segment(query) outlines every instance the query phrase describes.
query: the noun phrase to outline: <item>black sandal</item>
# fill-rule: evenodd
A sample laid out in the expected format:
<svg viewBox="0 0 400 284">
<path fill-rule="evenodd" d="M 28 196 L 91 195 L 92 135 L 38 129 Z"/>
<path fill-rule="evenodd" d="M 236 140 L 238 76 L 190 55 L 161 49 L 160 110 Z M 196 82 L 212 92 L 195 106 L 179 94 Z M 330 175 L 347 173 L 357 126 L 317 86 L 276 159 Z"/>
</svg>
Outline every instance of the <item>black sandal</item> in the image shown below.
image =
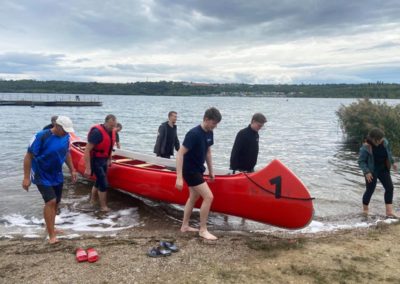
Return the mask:
<svg viewBox="0 0 400 284">
<path fill-rule="evenodd" d="M 172 252 L 178 252 L 179 250 L 179 248 L 173 243 L 175 242 L 160 241 L 160 246 L 165 248 L 171 251 Z"/>
<path fill-rule="evenodd" d="M 166 249 L 161 247 L 154 247 L 148 251 L 147 255 L 150 257 L 161 257 L 170 256 L 171 254 L 171 250 Z"/>
</svg>

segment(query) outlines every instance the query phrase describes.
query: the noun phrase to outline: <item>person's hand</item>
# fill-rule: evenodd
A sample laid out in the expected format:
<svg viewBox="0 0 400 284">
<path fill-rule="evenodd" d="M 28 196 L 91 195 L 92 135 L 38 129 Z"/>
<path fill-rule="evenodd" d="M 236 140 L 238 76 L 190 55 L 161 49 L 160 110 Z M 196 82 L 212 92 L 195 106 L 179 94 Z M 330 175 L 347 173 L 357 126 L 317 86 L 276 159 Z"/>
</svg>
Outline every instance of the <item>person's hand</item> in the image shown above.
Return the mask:
<svg viewBox="0 0 400 284">
<path fill-rule="evenodd" d="M 183 179 L 178 177 L 177 176 L 175 187 L 180 191 L 182 191 L 183 187 Z"/>
<path fill-rule="evenodd" d="M 90 167 L 86 167 L 85 169 L 84 176 L 86 177 L 90 177 L 91 175 L 91 168 Z"/>
<path fill-rule="evenodd" d="M 373 175 L 371 173 L 367 173 L 365 176 L 366 179 L 369 184 L 373 179 Z"/>
<path fill-rule="evenodd" d="M 112 163 L 111 159 L 108 159 L 107 162 L 107 166 L 110 167 Z"/>
<path fill-rule="evenodd" d="M 77 173 L 74 169 L 72 172 L 71 170 L 71 175 L 72 181 L 74 184 L 77 180 L 77 176 L 78 178 Z"/>
<path fill-rule="evenodd" d="M 27 191 L 29 190 L 29 186 L 31 185 L 31 181 L 30 178 L 24 178 L 22 184 L 23 189 Z"/>
<path fill-rule="evenodd" d="M 213 173 L 212 173 L 210 174 L 209 175 L 209 182 L 214 182 L 215 181 L 215 177 Z"/>
<path fill-rule="evenodd" d="M 397 163 L 394 163 L 393 166 L 393 170 L 397 172 L 398 168 L 398 167 Z"/>
</svg>

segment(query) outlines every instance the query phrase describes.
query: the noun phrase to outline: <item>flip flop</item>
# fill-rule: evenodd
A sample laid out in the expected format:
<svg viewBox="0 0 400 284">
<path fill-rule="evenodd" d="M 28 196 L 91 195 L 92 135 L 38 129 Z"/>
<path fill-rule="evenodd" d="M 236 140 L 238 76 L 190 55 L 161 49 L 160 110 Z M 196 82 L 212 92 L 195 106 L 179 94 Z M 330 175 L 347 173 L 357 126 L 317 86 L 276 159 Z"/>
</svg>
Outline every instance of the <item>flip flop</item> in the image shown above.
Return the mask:
<svg viewBox="0 0 400 284">
<path fill-rule="evenodd" d="M 179 250 L 179 248 L 173 243 L 175 242 L 161 241 L 160 242 L 160 246 L 165 248 L 171 251 L 172 252 L 178 252 Z"/>
<path fill-rule="evenodd" d="M 76 260 L 79 262 L 83 262 L 88 260 L 88 256 L 85 250 L 81 248 L 77 248 L 76 251 Z"/>
<path fill-rule="evenodd" d="M 150 249 L 147 254 L 150 257 L 161 257 L 170 256 L 171 254 L 171 250 L 166 249 L 161 247 L 154 247 Z"/>
<path fill-rule="evenodd" d="M 92 263 L 97 261 L 99 258 L 99 256 L 97 252 L 94 248 L 89 248 L 88 250 L 87 248 L 88 262 Z"/>
</svg>

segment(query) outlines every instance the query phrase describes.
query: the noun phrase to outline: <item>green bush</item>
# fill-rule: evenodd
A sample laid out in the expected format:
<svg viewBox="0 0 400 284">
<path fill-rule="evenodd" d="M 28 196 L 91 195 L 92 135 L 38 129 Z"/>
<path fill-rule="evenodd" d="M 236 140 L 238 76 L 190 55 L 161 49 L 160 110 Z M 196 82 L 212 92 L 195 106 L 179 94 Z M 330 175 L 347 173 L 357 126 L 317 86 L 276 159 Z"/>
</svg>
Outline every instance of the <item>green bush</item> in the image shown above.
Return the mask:
<svg viewBox="0 0 400 284">
<path fill-rule="evenodd" d="M 346 135 L 347 142 L 361 144 L 371 128 L 380 127 L 385 133 L 386 138 L 389 140 L 394 156 L 400 156 L 400 105 L 393 106 L 389 106 L 385 103 L 378 102 L 374 103 L 367 99 L 362 99 L 347 106 L 342 105 L 336 113 L 338 115 L 341 128 Z"/>
</svg>

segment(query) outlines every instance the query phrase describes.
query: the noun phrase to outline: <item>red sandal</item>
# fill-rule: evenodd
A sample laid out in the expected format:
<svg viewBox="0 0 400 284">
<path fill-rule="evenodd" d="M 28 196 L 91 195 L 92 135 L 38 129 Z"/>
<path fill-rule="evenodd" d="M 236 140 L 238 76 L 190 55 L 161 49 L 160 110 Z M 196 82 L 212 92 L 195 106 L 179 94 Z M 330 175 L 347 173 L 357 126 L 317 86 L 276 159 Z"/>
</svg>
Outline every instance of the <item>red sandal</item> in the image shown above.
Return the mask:
<svg viewBox="0 0 400 284">
<path fill-rule="evenodd" d="M 81 248 L 77 248 L 76 251 L 76 259 L 79 263 L 80 262 L 88 261 L 88 256 L 85 250 Z"/>
<path fill-rule="evenodd" d="M 88 262 L 92 263 L 97 261 L 99 258 L 99 256 L 97 252 L 94 248 L 89 248 L 88 250 L 87 248 Z"/>
</svg>

